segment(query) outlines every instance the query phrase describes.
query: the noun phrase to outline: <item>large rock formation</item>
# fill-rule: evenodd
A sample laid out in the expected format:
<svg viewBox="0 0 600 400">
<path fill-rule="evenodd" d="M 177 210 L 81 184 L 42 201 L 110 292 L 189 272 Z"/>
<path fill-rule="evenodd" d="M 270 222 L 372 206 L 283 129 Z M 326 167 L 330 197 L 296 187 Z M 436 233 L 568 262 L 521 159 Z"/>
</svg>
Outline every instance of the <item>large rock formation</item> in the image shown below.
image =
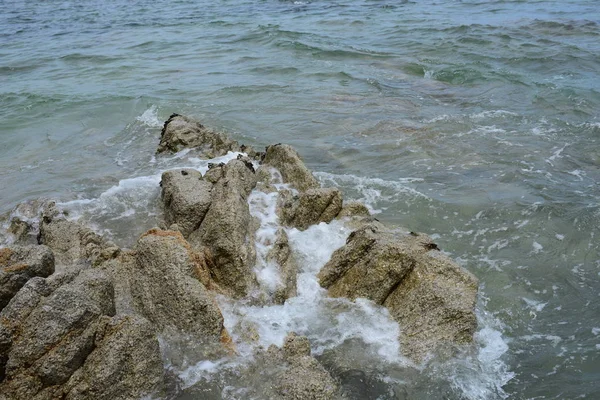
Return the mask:
<svg viewBox="0 0 600 400">
<path fill-rule="evenodd" d="M 342 196 L 340 191 L 335 188 L 319 188 L 315 189 L 309 189 L 294 196 L 289 190 L 284 190 L 280 191 L 278 203 L 278 213 L 281 223 L 284 225 L 298 228 L 300 230 L 306 230 L 309 226 L 323 222 L 329 223 L 335 218 L 342 209 Z"/>
<path fill-rule="evenodd" d="M 213 158 L 227 154 L 228 151 L 239 152 L 245 152 L 252 156 L 256 154 L 250 147 L 241 145 L 236 141 L 229 138 L 224 134 L 205 127 L 200 122 L 184 116 L 176 114 L 172 114 L 169 119 L 165 122 L 161 134 L 160 142 L 157 151 L 159 153 L 167 151 L 176 152 L 183 150 L 185 148 L 193 148 L 200 152 L 202 156 L 209 158 Z"/>
<path fill-rule="evenodd" d="M 12 298 L 25 284 L 31 277 L 46 277 L 54 273 L 54 256 L 51 250 L 46 246 L 41 246 L 32 245 L 28 246 L 15 246 L 0 249 L 0 311 L 5 307 Z"/>
<path fill-rule="evenodd" d="M 247 197 L 256 184 L 256 177 L 253 169 L 243 160 L 232 160 L 225 165 L 216 166 L 207 172 L 207 179 L 211 179 L 215 182 L 212 192 L 212 203 L 200 227 L 189 236 L 189 241 L 195 249 L 209 248 L 214 262 L 213 274 L 217 283 L 237 297 L 242 297 L 246 295 L 255 282 L 253 271 L 256 255 L 254 239 L 255 225 L 250 214 Z"/>
<path fill-rule="evenodd" d="M 440 253 L 436 245 L 425 235 L 400 235 L 389 231 L 379 223 L 370 223 L 355 231 L 348 237 L 346 245 L 335 251 L 330 260 L 318 274 L 319 282 L 334 297 L 346 297 L 350 299 L 364 297 L 388 308 L 392 317 L 400 323 L 401 331 L 400 340 L 404 354 L 418 361 L 422 360 L 428 353 L 445 344 L 471 342 L 477 323 L 474 310 L 477 293 L 478 283 L 475 277 Z"/>
<path fill-rule="evenodd" d="M 191 169 L 182 169 L 164 172 L 161 179 L 162 195 L 165 215 L 165 221 L 168 226 L 176 224 L 182 234 L 186 237 L 200 226 L 211 204 L 211 199 L 212 183 L 205 181 L 199 171 Z"/>
<path fill-rule="evenodd" d="M 320 186 L 318 182 L 307 167 L 303 163 L 298 154 L 291 146 L 284 144 L 275 144 L 267 147 L 266 152 L 262 161 L 265 164 L 276 168 L 281 173 L 284 183 L 288 183 L 294 188 L 300 191 L 304 191 L 310 189 L 319 188 Z"/>
</svg>

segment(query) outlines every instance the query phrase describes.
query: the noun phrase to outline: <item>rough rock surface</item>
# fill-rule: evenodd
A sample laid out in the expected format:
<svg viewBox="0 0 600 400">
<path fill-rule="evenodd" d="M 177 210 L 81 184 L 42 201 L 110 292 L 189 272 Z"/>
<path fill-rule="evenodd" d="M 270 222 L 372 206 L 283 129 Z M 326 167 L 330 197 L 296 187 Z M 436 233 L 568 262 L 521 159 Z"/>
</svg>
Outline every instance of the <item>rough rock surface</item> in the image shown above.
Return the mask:
<svg viewBox="0 0 600 400">
<path fill-rule="evenodd" d="M 138 241 L 135 248 L 135 264 L 131 273 L 130 284 L 135 308 L 146 318 L 162 330 L 174 331 L 186 334 L 212 342 L 218 343 L 226 333 L 223 323 L 223 317 L 211 294 L 199 279 L 201 264 L 200 256 L 194 252 L 179 232 L 152 230 L 142 236 Z"/>
<path fill-rule="evenodd" d="M 202 156 L 209 158 L 213 158 L 227 154 L 228 151 L 239 152 L 245 152 L 252 156 L 256 154 L 250 147 L 241 145 L 236 141 L 229 138 L 224 134 L 205 127 L 197 121 L 182 115 L 172 114 L 169 119 L 165 122 L 161 133 L 161 137 L 157 152 L 159 153 L 167 151 L 176 152 L 180 151 L 185 148 L 194 148 L 200 152 Z"/>
<path fill-rule="evenodd" d="M 207 212 L 211 203 L 211 199 L 212 183 L 205 181 L 199 171 L 192 169 L 179 169 L 168 171 L 163 173 L 161 179 L 162 197 L 165 214 L 165 221 L 168 227 L 175 223 L 185 238 L 199 227 Z"/>
<path fill-rule="evenodd" d="M 232 160 L 225 165 L 212 168 L 207 173 L 215 182 L 212 192 L 212 203 L 199 229 L 193 232 L 189 237 L 190 244 L 196 249 L 206 247 L 210 249 L 214 266 L 212 272 L 217 283 L 237 297 L 242 297 L 246 295 L 255 281 L 253 269 L 256 258 L 256 253 L 254 236 L 255 230 L 247 199 L 249 194 L 256 184 L 256 178 L 254 170 L 250 168 L 244 160 Z"/>
<path fill-rule="evenodd" d="M 371 215 L 369 209 L 363 204 L 359 202 L 347 202 L 349 203 L 344 203 L 342 208 L 340 212 L 338 213 L 337 218 L 356 217 L 368 217 Z"/>
<path fill-rule="evenodd" d="M 101 327 L 101 317 L 114 315 L 113 290 L 112 284 L 101 271 L 87 270 L 77 274 L 72 274 L 47 280 L 40 278 L 32 278 L 0 314 L 0 377 L 4 378 L 0 386 L 0 392 L 11 398 L 51 398 L 58 397 L 55 393 L 85 361 L 94 348 L 95 335 Z"/>
<path fill-rule="evenodd" d="M 417 234 L 401 235 L 388 231 L 380 224 L 367 224 L 349 235 L 345 246 L 335 251 L 330 260 L 318 274 L 319 282 L 334 297 L 345 297 L 352 299 L 363 297 L 388 307 L 391 315 L 401 324 L 400 340 L 404 354 L 416 360 L 422 360 L 426 354 L 441 345 L 452 343 L 465 343 L 471 341 L 477 325 L 474 310 L 478 286 L 476 278 L 440 253 L 431 250 L 439 250 L 429 237 Z"/>
<path fill-rule="evenodd" d="M 297 277 L 298 267 L 293 257 L 286 231 L 280 228 L 276 232 L 274 244 L 267 256 L 267 261 L 275 262 L 279 267 L 279 271 L 281 279 L 281 284 L 276 290 L 273 296 L 274 303 L 283 304 L 288 299 L 297 295 Z"/>
<path fill-rule="evenodd" d="M 281 223 L 285 225 L 295 227 L 301 230 L 305 230 L 311 225 L 323 222 L 329 223 L 337 216 L 342 209 L 342 205 L 343 199 L 340 191 L 335 188 L 319 188 L 315 189 L 309 189 L 296 195 L 287 190 L 280 191 L 277 210 Z"/>
<path fill-rule="evenodd" d="M 268 398 L 276 399 L 295 400 L 305 399 L 310 400 L 327 400 L 336 399 L 339 388 L 337 383 L 316 359 L 311 356 L 310 344 L 307 338 L 291 332 L 285 339 L 283 347 L 279 348 L 273 345 L 266 351 L 265 357 L 274 368 L 276 372 L 265 371 L 265 377 L 270 383 L 263 386 L 270 387 L 273 392 L 267 394 Z"/>
<path fill-rule="evenodd" d="M 54 273 L 54 256 L 51 250 L 46 246 L 29 245 L 31 246 L 15 246 L 0 249 L 0 311 L 7 305 L 10 300 L 25 284 L 31 277 L 46 277 Z"/>
<path fill-rule="evenodd" d="M 115 257 L 119 254 L 120 250 L 115 244 L 105 239 L 88 228 L 78 223 L 67 220 L 65 216 L 59 211 L 54 202 L 50 202 L 44 208 L 42 215 L 42 221 L 40 227 L 40 235 L 39 239 L 40 243 L 46 245 L 51 248 L 55 256 L 55 262 L 57 266 L 69 266 L 75 264 L 87 264 L 98 265 L 105 261 Z"/>
<path fill-rule="evenodd" d="M 303 191 L 320 187 L 318 182 L 302 161 L 297 153 L 291 146 L 284 144 L 275 144 L 267 147 L 263 162 L 265 164 L 276 168 L 281 173 L 284 183 L 287 183 L 299 191 Z"/>
</svg>

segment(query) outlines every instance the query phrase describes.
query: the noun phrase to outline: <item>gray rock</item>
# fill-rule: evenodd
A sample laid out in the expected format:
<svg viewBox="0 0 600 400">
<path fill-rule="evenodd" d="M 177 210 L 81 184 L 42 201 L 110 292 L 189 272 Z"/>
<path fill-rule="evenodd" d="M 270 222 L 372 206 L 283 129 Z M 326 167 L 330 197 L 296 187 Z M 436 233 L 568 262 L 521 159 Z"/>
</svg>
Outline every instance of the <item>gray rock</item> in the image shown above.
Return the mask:
<svg viewBox="0 0 600 400">
<path fill-rule="evenodd" d="M 46 277 L 54 273 L 54 257 L 52 251 L 46 246 L 41 246 L 32 245 L 28 246 L 15 246 L 0 249 L 0 311 L 6 306 L 11 299 L 25 284 L 31 277 Z"/>
<path fill-rule="evenodd" d="M 205 181 L 199 171 L 192 169 L 179 169 L 164 172 L 161 179 L 162 197 L 165 215 L 165 221 L 168 226 L 176 224 L 185 238 L 199 227 L 207 212 L 211 203 L 211 199 L 212 183 Z"/>
<path fill-rule="evenodd" d="M 282 284 L 276 290 L 273 296 L 274 303 L 283 304 L 288 299 L 297 295 L 297 277 L 298 267 L 294 259 L 289 243 L 288 237 L 285 231 L 281 228 L 277 230 L 274 244 L 267 256 L 267 261 L 275 262 L 279 266 L 279 270 Z"/>
<path fill-rule="evenodd" d="M 340 212 L 338 213 L 337 218 L 360 217 L 368 217 L 371 215 L 369 210 L 365 205 L 359 202 L 347 202 L 349 203 L 344 203 L 342 208 Z"/>
<path fill-rule="evenodd" d="M 157 326 L 159 330 L 186 334 L 209 343 L 219 343 L 227 334 L 223 324 L 223 317 L 211 294 L 199 279 L 199 266 L 198 256 L 191 248 L 179 232 L 163 231 L 154 229 L 143 235 L 138 241 L 135 248 L 135 261 L 130 274 L 130 284 L 135 308 L 146 318 Z"/>
<path fill-rule="evenodd" d="M 216 282 L 224 289 L 229 290 L 235 297 L 244 297 L 255 283 L 253 269 L 256 258 L 255 242 L 254 238 L 255 230 L 247 199 L 250 192 L 256 185 L 256 178 L 254 173 L 243 160 L 231 160 L 227 165 L 215 167 L 208 171 L 216 181 L 212 193 L 212 203 L 199 229 L 192 233 L 188 239 L 195 249 L 206 247 L 210 250 L 214 264 L 213 274 Z"/>
<path fill-rule="evenodd" d="M 223 133 L 217 132 L 211 129 L 207 128 L 197 121 L 182 115 L 173 114 L 164 124 L 159 145 L 157 151 L 159 153 L 167 151 L 174 152 L 178 152 L 185 148 L 193 148 L 200 152 L 203 157 L 210 158 L 225 155 L 228 151 L 239 152 L 245 152 L 253 157 L 256 153 L 251 147 L 247 146 L 241 145 L 236 141 L 229 138 Z"/>
<path fill-rule="evenodd" d="M 346 245 L 335 251 L 330 260 L 318 274 L 319 281 L 332 297 L 346 297 L 352 300 L 362 296 L 388 308 L 392 317 L 400 323 L 401 329 L 400 338 L 403 354 L 419 362 L 429 353 L 445 345 L 471 342 L 477 325 L 474 310 L 477 295 L 478 283 L 475 277 L 435 250 L 440 250 L 428 236 L 416 234 L 400 235 L 389 231 L 379 223 L 365 225 L 348 236 Z"/>
<path fill-rule="evenodd" d="M 296 195 L 287 190 L 280 191 L 277 210 L 281 223 L 284 225 L 298 228 L 300 230 L 306 230 L 309 226 L 323 222 L 329 223 L 337 216 L 342 209 L 342 196 L 340 191 L 335 188 L 318 188 L 316 189 L 309 189 Z"/>
<path fill-rule="evenodd" d="M 9 398 L 56 398 L 56 387 L 65 383 L 70 377 L 85 361 L 94 348 L 95 336 L 102 324 L 101 317 L 114 315 L 113 290 L 112 284 L 100 270 L 87 270 L 76 275 L 58 280 L 46 280 L 45 284 L 41 278 L 32 278 L 0 314 L 0 321 L 10 321 L 0 324 L 0 359 L 5 359 L 3 376 L 4 380 L 0 385 L 0 393 L 4 393 Z"/>
<path fill-rule="evenodd" d="M 112 318 L 103 317 L 103 328 L 97 331 L 93 351 L 89 354 L 82 367 L 75 372 L 64 386 L 63 391 L 67 400 L 92 399 L 102 400 L 139 399 L 144 396 L 159 395 L 164 390 L 166 383 L 164 370 L 159 345 L 154 327 L 145 319 L 133 316 L 116 316 Z"/>
<path fill-rule="evenodd" d="M 55 256 L 55 263 L 57 267 L 70 266 L 74 264 L 87 264 L 98 265 L 107 260 L 114 258 L 119 254 L 120 250 L 115 244 L 105 239 L 88 228 L 76 222 L 70 221 L 59 211 L 54 202 L 50 202 L 45 206 L 42 216 L 42 222 L 40 228 L 40 243 L 46 245 L 51 248 Z"/>
<path fill-rule="evenodd" d="M 275 144 L 267 147 L 263 162 L 265 164 L 276 168 L 281 173 L 284 183 L 288 183 L 297 190 L 302 191 L 320 187 L 319 183 L 301 160 L 297 152 L 291 146 L 284 144 Z"/>
</svg>

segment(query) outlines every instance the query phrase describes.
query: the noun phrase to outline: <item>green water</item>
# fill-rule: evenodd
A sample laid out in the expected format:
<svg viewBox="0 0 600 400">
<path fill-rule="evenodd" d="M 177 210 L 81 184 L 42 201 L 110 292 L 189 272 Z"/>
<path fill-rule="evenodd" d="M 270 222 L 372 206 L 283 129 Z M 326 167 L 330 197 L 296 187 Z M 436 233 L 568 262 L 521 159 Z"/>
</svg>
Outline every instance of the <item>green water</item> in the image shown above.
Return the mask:
<svg viewBox="0 0 600 400">
<path fill-rule="evenodd" d="M 479 311 L 501 335 L 496 342 L 509 346 L 492 362 L 480 361 L 488 388 L 477 392 L 481 379 L 469 389 L 428 392 L 434 371 L 415 378 L 408 391 L 409 398 L 462 398 L 565 399 L 600 398 L 600 310 L 598 306 L 600 259 L 598 246 L 600 155 L 600 5 L 595 0 L 539 1 L 274 1 L 115 1 L 0 1 L 0 213 L 9 213 L 20 201 L 50 196 L 72 205 L 86 220 L 125 246 L 157 220 L 156 187 L 150 177 L 180 161 L 153 156 L 162 122 L 172 111 L 196 117 L 209 126 L 225 130 L 239 141 L 260 147 L 277 141 L 293 144 L 323 184 L 341 186 L 347 198 L 365 201 L 386 222 L 433 235 L 441 247 L 480 279 L 482 296 Z"/>
</svg>

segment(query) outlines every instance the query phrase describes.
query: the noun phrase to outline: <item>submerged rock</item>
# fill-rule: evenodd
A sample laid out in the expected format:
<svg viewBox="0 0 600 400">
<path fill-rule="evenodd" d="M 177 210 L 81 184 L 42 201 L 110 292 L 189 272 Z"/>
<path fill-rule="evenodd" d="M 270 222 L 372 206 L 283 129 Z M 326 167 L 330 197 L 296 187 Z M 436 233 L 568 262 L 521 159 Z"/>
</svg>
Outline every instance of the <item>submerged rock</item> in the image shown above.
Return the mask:
<svg viewBox="0 0 600 400">
<path fill-rule="evenodd" d="M 202 156 L 209 158 L 213 158 L 227 154 L 228 151 L 239 152 L 245 152 L 253 157 L 256 154 L 253 149 L 248 146 L 241 145 L 236 141 L 229 138 L 223 133 L 215 131 L 204 126 L 199 122 L 188 117 L 176 114 L 172 114 L 164 124 L 161 134 L 160 142 L 157 151 L 159 153 L 167 151 L 176 152 L 180 151 L 185 148 L 193 148 L 200 152 Z"/>
<path fill-rule="evenodd" d="M 280 191 L 277 211 L 282 224 L 304 230 L 310 226 L 322 222 L 330 223 L 342 209 L 342 196 L 340 191 L 335 188 L 318 188 L 316 189 L 309 189 L 296 195 L 287 190 Z"/>
<path fill-rule="evenodd" d="M 302 161 L 297 153 L 291 146 L 284 144 L 275 144 L 267 147 L 263 162 L 265 164 L 276 168 L 281 173 L 284 183 L 288 183 L 294 188 L 300 191 L 304 191 L 310 189 L 319 188 L 320 186 L 318 182 Z"/>
<path fill-rule="evenodd" d="M 60 212 L 54 202 L 48 202 L 44 208 L 40 229 L 39 242 L 51 248 L 55 256 L 56 266 L 71 266 L 75 264 L 87 264 L 98 265 L 107 260 L 114 258 L 119 254 L 120 250 L 116 245 L 97 234 L 87 227 L 75 222 L 67 220 L 65 215 Z"/>
<path fill-rule="evenodd" d="M 256 184 L 256 175 L 243 160 L 232 160 L 225 165 L 215 167 L 207 172 L 215 182 L 212 192 L 212 203 L 199 228 L 189 236 L 190 245 L 199 250 L 206 246 L 210 250 L 214 264 L 212 272 L 217 283 L 237 297 L 244 297 L 255 283 L 253 269 L 256 258 L 256 253 L 254 236 L 255 228 L 249 209 L 247 197 Z"/>
<path fill-rule="evenodd" d="M 440 253 L 430 251 L 438 249 L 429 237 L 422 235 L 399 235 L 388 230 L 380 224 L 373 223 L 364 226 L 350 234 L 345 246 L 335 251 L 330 260 L 318 274 L 319 282 L 334 297 L 346 297 L 353 300 L 359 297 L 364 297 L 388 308 L 392 317 L 400 323 L 401 329 L 400 340 L 404 354 L 419 361 L 428 353 L 445 344 L 470 342 L 477 326 L 474 310 L 478 285 L 476 278 Z"/>
<path fill-rule="evenodd" d="M 25 284 L 30 279 L 34 277 L 46 277 L 54 273 L 54 256 L 51 250 L 46 246 L 31 245 L 29 246 L 14 246 L 0 249 L 0 311 L 5 307 L 12 298 Z"/>
<path fill-rule="evenodd" d="M 168 227 L 175 223 L 185 238 L 199 227 L 207 212 L 211 203 L 211 193 L 213 184 L 203 179 L 199 171 L 192 169 L 180 169 L 163 172 L 161 180 L 163 206 L 165 213 L 165 221 Z"/>
</svg>

